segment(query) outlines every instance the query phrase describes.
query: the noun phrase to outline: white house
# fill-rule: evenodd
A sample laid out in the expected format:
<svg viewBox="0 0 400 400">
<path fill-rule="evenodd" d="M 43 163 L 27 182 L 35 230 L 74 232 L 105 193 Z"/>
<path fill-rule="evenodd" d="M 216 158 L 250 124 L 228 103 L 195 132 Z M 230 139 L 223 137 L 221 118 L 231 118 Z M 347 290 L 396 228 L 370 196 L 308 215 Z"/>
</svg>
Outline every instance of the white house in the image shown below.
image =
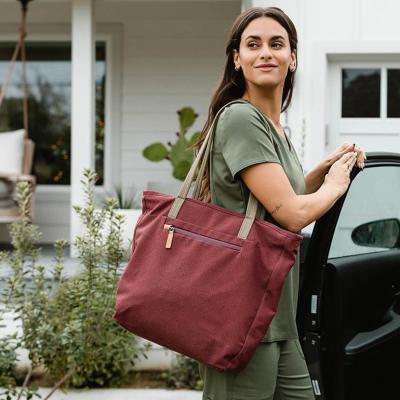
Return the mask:
<svg viewBox="0 0 400 400">
<path fill-rule="evenodd" d="M 297 81 L 292 105 L 280 122 L 286 126 L 307 171 L 344 141 L 352 140 L 367 151 L 400 151 L 400 33 L 397 22 L 400 6 L 397 1 L 357 0 L 318 1 L 306 0 L 174 0 L 34 0 L 29 5 L 28 28 L 28 78 L 39 105 L 30 109 L 37 124 L 33 129 L 40 155 L 35 166 L 39 179 L 36 220 L 44 234 L 43 242 L 52 242 L 58 238 L 74 237 L 79 231 L 79 225 L 69 205 L 82 203 L 80 180 L 82 168 L 93 165 L 96 141 L 98 162 L 103 168 L 103 188 L 109 191 L 116 187 L 146 189 L 154 182 L 172 182 L 171 168 L 167 160 L 156 164 L 146 160 L 141 153 L 145 146 L 155 141 L 166 142 L 174 138 L 178 125 L 176 111 L 183 106 L 192 106 L 199 115 L 193 131 L 200 129 L 204 123 L 210 98 L 223 70 L 225 44 L 230 26 L 240 11 L 252 6 L 279 6 L 290 16 L 296 25 L 299 40 Z M 0 0 L 0 81 L 4 81 L 11 45 L 17 38 L 21 8 L 16 0 Z M 18 71 L 10 95 L 18 96 Z M 4 128 L 5 109 L 0 114 L 0 130 Z M 7 240 L 4 225 L 0 233 L 0 240 Z M 10 105 L 5 111 L 17 113 Z"/>
</svg>

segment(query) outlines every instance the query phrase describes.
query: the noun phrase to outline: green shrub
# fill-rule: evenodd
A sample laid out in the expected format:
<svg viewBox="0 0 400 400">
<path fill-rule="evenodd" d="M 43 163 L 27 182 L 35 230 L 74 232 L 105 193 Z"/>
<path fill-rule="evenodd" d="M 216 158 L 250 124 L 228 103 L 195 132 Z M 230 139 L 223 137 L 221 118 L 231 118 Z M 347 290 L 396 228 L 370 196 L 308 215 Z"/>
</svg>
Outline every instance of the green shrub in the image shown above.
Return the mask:
<svg viewBox="0 0 400 400">
<path fill-rule="evenodd" d="M 31 196 L 32 194 L 28 182 L 21 182 L 17 191 L 17 200 L 22 217 L 20 221 L 11 225 L 10 232 L 12 236 L 12 243 L 15 249 L 11 254 L 5 252 L 1 252 L 0 257 L 0 263 L 8 262 L 11 268 L 11 273 L 9 277 L 5 279 L 5 289 L 1 291 L 0 302 L 3 304 L 0 312 L 0 323 L 4 328 L 4 314 L 7 312 L 14 312 L 20 317 L 24 316 L 24 304 L 28 302 L 29 294 L 29 289 L 26 283 L 25 276 L 32 272 L 34 262 L 38 254 L 37 250 L 33 245 L 38 239 L 40 235 L 36 227 L 32 226 L 29 221 Z M 16 351 L 24 346 L 24 339 L 16 334 L 1 336 L 0 341 L 0 398 L 8 400 L 19 398 L 31 399 L 35 396 L 40 397 L 36 387 L 27 387 L 27 382 L 29 381 L 31 370 L 29 370 L 21 388 L 17 389 L 17 384 L 20 384 L 15 377 L 15 368 L 18 360 Z M 24 325 L 25 318 L 21 321 Z"/>
<path fill-rule="evenodd" d="M 86 169 L 84 173 L 85 205 L 81 207 L 74 207 L 84 227 L 83 233 L 76 239 L 74 246 L 83 268 L 83 272 L 71 278 L 66 278 L 63 273 L 64 267 L 64 252 L 67 246 L 67 241 L 57 241 L 55 261 L 50 280 L 45 275 L 45 267 L 37 263 L 39 252 L 37 241 L 40 236 L 38 228 L 29 221 L 25 209 L 29 203 L 29 188 L 22 183 L 18 187 L 18 202 L 22 210 L 23 219 L 13 224 L 10 230 L 14 250 L 8 257 L 9 263 L 13 272 L 8 282 L 8 305 L 13 307 L 22 323 L 23 330 L 22 345 L 28 349 L 33 368 L 43 364 L 50 375 L 60 386 L 91 387 L 120 386 L 128 377 L 129 369 L 142 354 L 145 358 L 149 345 L 140 348 L 136 337 L 119 326 L 112 318 L 115 305 L 115 291 L 123 266 L 124 249 L 121 228 L 124 217 L 115 211 L 117 203 L 115 199 L 108 198 L 104 208 L 96 209 L 94 202 L 94 189 L 97 176 L 93 171 Z"/>
<path fill-rule="evenodd" d="M 11 335 L 7 335 L 0 340 L 0 399 L 5 400 L 12 400 L 20 398 L 31 400 L 34 397 L 42 397 L 37 393 L 38 387 L 27 387 L 23 385 L 22 388 L 17 388 L 18 383 L 15 374 L 15 370 L 17 359 L 16 351 L 20 346 L 18 338 L 16 334 Z"/>
</svg>

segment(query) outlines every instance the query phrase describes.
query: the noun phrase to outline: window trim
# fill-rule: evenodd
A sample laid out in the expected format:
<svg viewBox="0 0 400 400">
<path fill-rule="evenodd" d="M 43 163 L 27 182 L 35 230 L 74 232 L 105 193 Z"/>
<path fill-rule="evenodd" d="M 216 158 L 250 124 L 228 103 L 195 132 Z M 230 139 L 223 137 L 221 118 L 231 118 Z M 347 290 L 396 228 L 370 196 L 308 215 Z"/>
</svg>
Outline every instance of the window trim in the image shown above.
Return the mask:
<svg viewBox="0 0 400 400">
<path fill-rule="evenodd" d="M 337 100 L 334 96 L 333 77 L 332 65 L 344 61 L 362 61 L 366 60 L 383 62 L 387 61 L 400 61 L 400 55 L 398 51 L 398 43 L 394 40 L 351 40 L 331 40 L 324 39 L 310 40 L 306 43 L 308 69 L 305 78 L 306 83 L 303 88 L 303 99 L 302 104 L 306 104 L 305 118 L 308 132 L 306 143 L 306 149 L 311 148 L 311 142 L 313 151 L 306 151 L 305 163 L 304 167 L 306 171 L 312 166 L 319 163 L 321 159 L 325 157 L 327 152 L 333 150 L 334 143 L 329 132 L 333 122 L 331 114 L 336 105 Z M 338 127 L 332 126 L 333 132 Z M 313 105 L 308 107 L 307 104 Z"/>
<path fill-rule="evenodd" d="M 381 71 L 390 68 L 400 68 L 400 60 L 388 60 L 382 56 L 382 60 L 376 61 L 375 56 L 368 59 L 348 61 L 350 60 L 333 60 L 330 63 L 330 82 L 328 82 L 329 91 L 327 91 L 331 97 L 327 102 L 329 113 L 340 115 L 332 128 L 341 132 L 342 137 L 349 136 L 360 135 L 364 137 L 373 136 L 377 134 L 388 136 L 398 136 L 398 130 L 400 119 L 393 117 L 386 117 L 387 95 L 387 74 Z M 341 117 L 342 97 L 342 77 L 341 72 L 342 68 L 374 68 L 379 69 L 381 73 L 380 86 L 381 93 L 380 104 L 380 111 L 384 111 L 382 116 L 373 118 L 369 117 L 351 118 Z M 328 120 L 332 121 L 332 116 L 329 116 Z"/>
<path fill-rule="evenodd" d="M 390 69 L 400 69 L 400 61 L 383 61 L 379 62 L 366 60 L 362 62 L 340 62 L 336 63 L 338 68 L 339 68 L 340 72 L 344 69 L 378 69 L 380 72 L 380 116 L 372 118 L 370 119 L 380 119 L 381 121 L 386 120 L 398 120 L 398 117 L 387 117 L 387 97 L 388 93 L 387 70 Z M 368 119 L 367 117 L 351 117 L 352 120 L 363 120 Z M 340 89 L 340 103 L 343 95 L 342 92 L 342 86 Z M 348 117 L 340 117 L 340 119 L 348 119 Z"/>
<path fill-rule="evenodd" d="M 120 151 L 121 129 L 119 116 L 121 99 L 120 100 L 121 86 L 121 28 L 119 24 L 96 24 L 96 41 L 104 42 L 106 47 L 106 72 L 107 76 L 106 83 L 105 113 L 106 121 L 104 149 L 104 184 L 95 188 L 96 193 L 103 193 L 112 191 L 115 186 L 119 186 L 120 180 Z M 69 25 L 55 25 L 31 24 L 26 41 L 31 42 L 50 42 L 71 41 L 71 30 Z M 37 192 L 41 194 L 70 194 L 70 185 L 45 185 L 41 184 L 37 186 Z M 17 40 L 18 25 L 4 25 L 0 31 L 0 43 L 13 41 Z"/>
</svg>

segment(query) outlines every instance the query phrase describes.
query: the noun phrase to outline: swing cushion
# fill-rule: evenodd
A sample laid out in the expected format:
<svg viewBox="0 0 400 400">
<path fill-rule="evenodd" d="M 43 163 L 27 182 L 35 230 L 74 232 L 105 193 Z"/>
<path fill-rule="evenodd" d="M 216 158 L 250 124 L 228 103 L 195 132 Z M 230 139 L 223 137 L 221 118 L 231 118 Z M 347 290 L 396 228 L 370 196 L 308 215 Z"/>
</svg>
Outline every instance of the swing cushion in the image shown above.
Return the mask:
<svg viewBox="0 0 400 400">
<path fill-rule="evenodd" d="M 24 142 L 24 138 L 25 134 L 23 129 L 9 132 L 4 132 L 0 133 L 0 174 L 21 174 L 23 169 Z"/>
</svg>

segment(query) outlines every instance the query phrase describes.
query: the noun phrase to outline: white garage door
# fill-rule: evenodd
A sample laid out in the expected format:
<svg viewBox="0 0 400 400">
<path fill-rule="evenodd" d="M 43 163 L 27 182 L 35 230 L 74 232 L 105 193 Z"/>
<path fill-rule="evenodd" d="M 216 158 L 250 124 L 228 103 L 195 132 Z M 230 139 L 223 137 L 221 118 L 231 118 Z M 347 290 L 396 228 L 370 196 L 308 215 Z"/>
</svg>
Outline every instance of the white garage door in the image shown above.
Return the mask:
<svg viewBox="0 0 400 400">
<path fill-rule="evenodd" d="M 386 62 L 343 62 L 330 64 L 329 69 L 328 92 L 328 122 L 326 136 L 326 145 L 327 151 L 332 151 L 345 141 L 354 142 L 367 151 L 387 151 L 400 152 L 400 62 Z"/>
</svg>

